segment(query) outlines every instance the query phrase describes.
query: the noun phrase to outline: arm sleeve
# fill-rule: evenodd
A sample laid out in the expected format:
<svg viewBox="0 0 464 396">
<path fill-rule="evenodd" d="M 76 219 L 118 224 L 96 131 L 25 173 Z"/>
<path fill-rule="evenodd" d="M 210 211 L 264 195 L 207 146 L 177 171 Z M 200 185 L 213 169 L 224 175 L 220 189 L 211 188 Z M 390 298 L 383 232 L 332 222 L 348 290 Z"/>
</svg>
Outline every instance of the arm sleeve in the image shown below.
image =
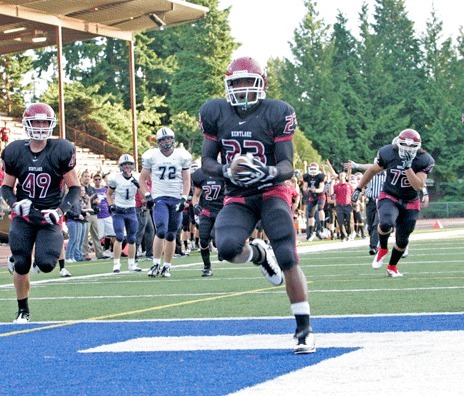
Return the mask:
<svg viewBox="0 0 464 396">
<path fill-rule="evenodd" d="M 62 202 L 59 206 L 59 207 L 63 213 L 64 214 L 71 209 L 72 206 L 78 201 L 80 196 L 81 188 L 80 186 L 70 186 L 68 192 L 62 201 Z"/>
<path fill-rule="evenodd" d="M 16 195 L 14 194 L 13 190 L 10 186 L 4 185 L 2 187 L 2 192 L 3 198 L 10 207 L 17 201 Z"/>
</svg>

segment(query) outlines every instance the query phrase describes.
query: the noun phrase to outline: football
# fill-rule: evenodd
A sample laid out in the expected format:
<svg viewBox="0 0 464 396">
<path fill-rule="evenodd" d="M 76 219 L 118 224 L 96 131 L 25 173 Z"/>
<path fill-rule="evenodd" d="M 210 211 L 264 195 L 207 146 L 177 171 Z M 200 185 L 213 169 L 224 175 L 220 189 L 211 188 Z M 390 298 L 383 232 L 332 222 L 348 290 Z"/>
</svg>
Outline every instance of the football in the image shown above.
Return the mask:
<svg viewBox="0 0 464 396">
<path fill-rule="evenodd" d="M 236 155 L 232 161 L 230 167 L 232 173 L 232 177 L 235 179 L 239 179 L 238 178 L 237 172 L 239 172 L 243 170 L 249 170 L 245 168 L 241 166 L 241 165 L 245 163 L 251 165 L 253 164 L 252 159 L 252 157 L 248 155 Z"/>
</svg>

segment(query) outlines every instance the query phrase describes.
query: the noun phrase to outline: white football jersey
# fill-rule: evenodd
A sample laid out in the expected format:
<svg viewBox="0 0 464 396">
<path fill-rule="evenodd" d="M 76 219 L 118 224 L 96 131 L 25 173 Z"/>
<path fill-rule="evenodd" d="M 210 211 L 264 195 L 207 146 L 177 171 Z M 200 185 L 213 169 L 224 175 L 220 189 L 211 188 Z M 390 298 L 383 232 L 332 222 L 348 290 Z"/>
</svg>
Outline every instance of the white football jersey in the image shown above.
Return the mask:
<svg viewBox="0 0 464 396">
<path fill-rule="evenodd" d="M 124 208 L 130 208 L 136 206 L 135 197 L 138 189 L 131 179 L 135 179 L 138 183 L 139 179 L 139 175 L 133 173 L 131 177 L 127 180 L 120 172 L 118 173 L 109 175 L 107 183 L 110 188 L 115 190 L 114 195 L 114 204 L 119 207 Z"/>
<path fill-rule="evenodd" d="M 162 196 L 166 196 L 180 198 L 183 191 L 183 187 L 182 170 L 190 169 L 192 156 L 188 151 L 182 148 L 175 148 L 171 155 L 166 156 L 161 152 L 159 148 L 152 148 L 145 152 L 142 157 L 142 167 L 151 171 L 152 190 L 151 194 L 154 198 Z"/>
</svg>

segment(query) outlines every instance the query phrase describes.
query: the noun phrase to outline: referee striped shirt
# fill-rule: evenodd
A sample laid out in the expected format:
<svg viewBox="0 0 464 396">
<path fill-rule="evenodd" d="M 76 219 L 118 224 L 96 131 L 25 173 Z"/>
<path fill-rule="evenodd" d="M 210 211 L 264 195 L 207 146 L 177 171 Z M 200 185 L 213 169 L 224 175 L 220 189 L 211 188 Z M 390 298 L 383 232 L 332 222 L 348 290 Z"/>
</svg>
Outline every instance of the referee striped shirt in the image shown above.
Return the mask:
<svg viewBox="0 0 464 396">
<path fill-rule="evenodd" d="M 383 171 L 374 176 L 371 180 L 366 186 L 365 191 L 365 196 L 370 199 L 377 199 L 383 187 L 384 182 L 386 178 L 386 173 L 387 172 Z"/>
</svg>

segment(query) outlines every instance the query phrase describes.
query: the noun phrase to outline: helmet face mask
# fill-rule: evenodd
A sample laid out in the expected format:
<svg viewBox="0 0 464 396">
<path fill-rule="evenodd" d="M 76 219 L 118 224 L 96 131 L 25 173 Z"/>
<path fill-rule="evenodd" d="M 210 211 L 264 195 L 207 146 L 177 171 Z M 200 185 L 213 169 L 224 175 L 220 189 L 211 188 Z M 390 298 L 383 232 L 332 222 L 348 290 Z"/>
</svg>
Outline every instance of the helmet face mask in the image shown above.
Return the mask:
<svg viewBox="0 0 464 396">
<path fill-rule="evenodd" d="M 52 135 L 54 127 L 56 126 L 56 118 L 55 113 L 49 105 L 42 103 L 35 103 L 28 106 L 24 112 L 22 122 L 27 134 L 30 139 L 39 141 L 46 140 Z M 40 126 L 35 124 L 40 123 Z"/>
<path fill-rule="evenodd" d="M 248 57 L 242 57 L 231 62 L 227 69 L 224 82 L 227 101 L 233 106 L 246 110 L 266 97 L 267 82 L 266 75 L 264 71 L 256 60 Z"/>
<path fill-rule="evenodd" d="M 171 128 L 163 127 L 157 131 L 156 135 L 156 139 L 158 143 L 159 148 L 163 151 L 170 151 L 174 146 L 175 139 L 175 135 Z"/>
<path fill-rule="evenodd" d="M 319 165 L 317 163 L 311 162 L 308 169 L 308 174 L 312 176 L 316 176 L 319 172 Z"/>
<path fill-rule="evenodd" d="M 127 174 L 133 173 L 131 172 L 134 171 L 135 165 L 135 161 L 133 157 L 129 154 L 123 154 L 119 159 L 118 164 L 121 172 Z"/>
<path fill-rule="evenodd" d="M 412 129 L 405 129 L 393 140 L 393 144 L 397 145 L 400 158 L 404 159 L 409 155 L 416 156 L 417 152 L 421 147 L 421 139 L 420 134 L 416 131 Z"/>
</svg>

